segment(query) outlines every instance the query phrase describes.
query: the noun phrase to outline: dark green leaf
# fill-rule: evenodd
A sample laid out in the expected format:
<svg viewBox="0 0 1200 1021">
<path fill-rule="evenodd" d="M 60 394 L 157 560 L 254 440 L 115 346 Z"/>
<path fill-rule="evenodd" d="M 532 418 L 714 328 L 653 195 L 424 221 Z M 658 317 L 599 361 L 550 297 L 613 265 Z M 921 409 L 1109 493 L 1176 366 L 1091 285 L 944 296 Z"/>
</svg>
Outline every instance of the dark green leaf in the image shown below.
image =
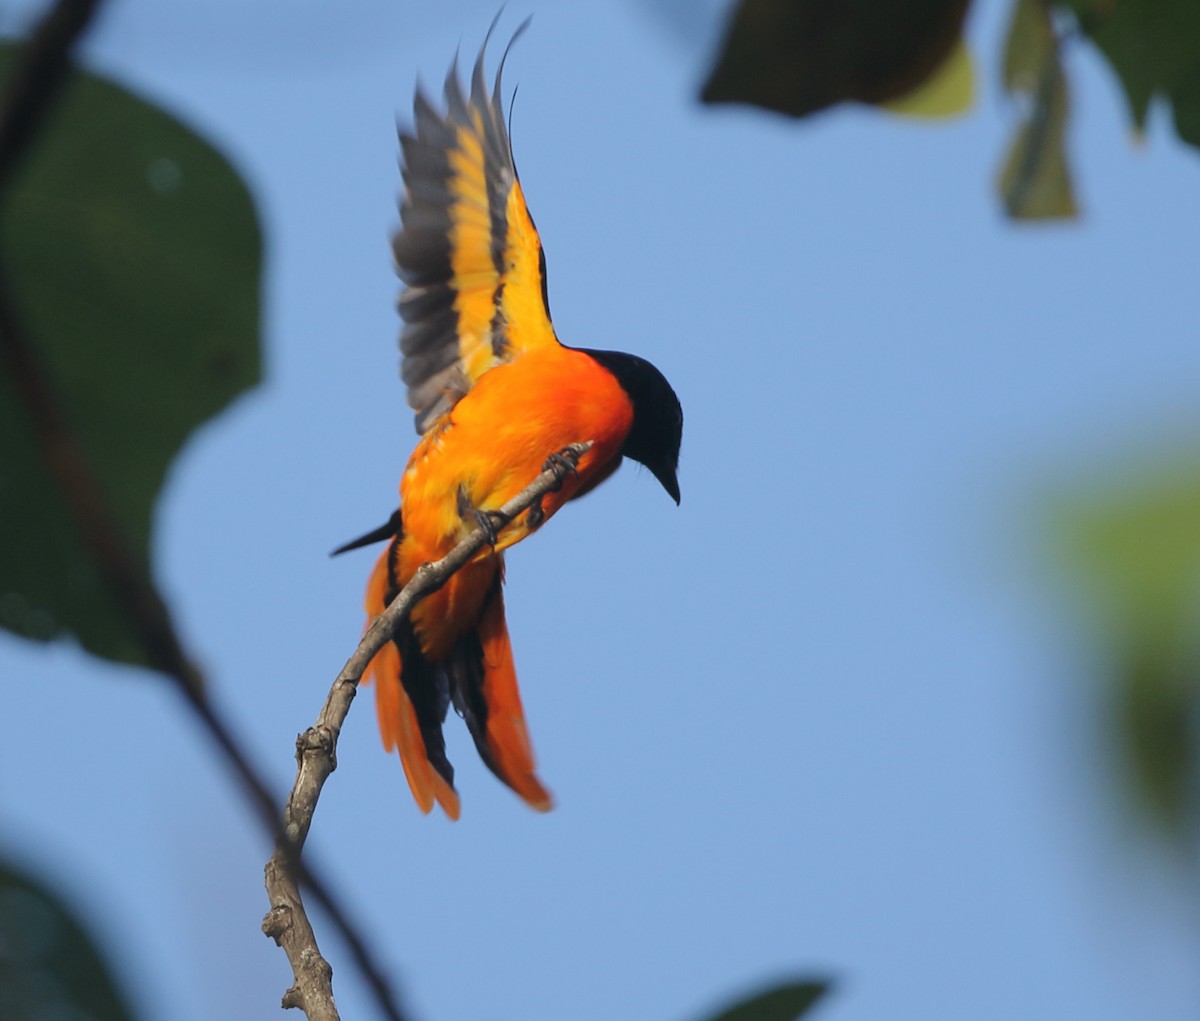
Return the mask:
<svg viewBox="0 0 1200 1021">
<path fill-rule="evenodd" d="M 75 1021 L 132 1021 L 133 1017 L 96 946 L 64 903 L 43 885 L 0 862 L 0 1019 L 71 1019 Z"/>
<path fill-rule="evenodd" d="M 748 103 L 795 116 L 803 116 L 848 99 L 877 105 L 904 96 L 932 78 L 958 43 L 969 0 L 911 0 L 903 4 L 882 0 L 741 0 L 732 16 L 719 57 L 701 96 L 708 103 L 733 102 Z"/>
<path fill-rule="evenodd" d="M 976 81 L 975 61 L 965 42 L 960 38 L 948 57 L 926 82 L 900 97 L 882 104 L 886 111 L 903 116 L 929 120 L 956 117 L 968 112 L 975 103 Z"/>
<path fill-rule="evenodd" d="M 733 1005 L 710 1017 L 706 1021 L 793 1021 L 807 1015 L 811 1007 L 827 993 L 830 987 L 829 982 L 809 980 L 782 984 L 756 994 Z"/>
<path fill-rule="evenodd" d="M 1173 108 L 1175 128 L 1180 138 L 1194 146 L 1200 146 L 1200 4 L 1193 0 L 1054 0 L 1056 6 L 1074 12 L 1081 28 L 1104 53 L 1123 84 L 1136 128 L 1143 129 L 1151 101 L 1157 95 L 1169 99 Z"/>
<path fill-rule="evenodd" d="M 245 186 L 222 155 L 178 121 L 112 83 L 78 72 L 5 200 L 0 251 L 17 314 L 132 552 L 148 573 L 152 510 L 166 471 L 187 436 L 259 380 L 259 288 L 261 240 L 254 206 Z M 91 652 L 114 660 L 145 663 L 144 649 L 101 578 L 58 488 L 45 466 L 24 406 L 0 368 L 0 611 L 0 626 L 41 641 L 72 633 Z M 12 69 L 14 49 L 0 50 L 0 72 Z"/>
<path fill-rule="evenodd" d="M 1194 647 L 1200 637 L 1200 628 L 1194 622 L 1187 632 L 1160 642 L 1134 641 L 1122 650 L 1116 671 L 1115 714 L 1119 735 L 1129 761 L 1134 792 L 1146 816 L 1164 832 L 1185 842 L 1195 831 L 1198 795 L 1196 778 L 1200 770 L 1200 733 L 1196 724 L 1200 716 L 1200 664 Z M 1191 646 L 1181 648 L 1181 640 Z"/>
</svg>

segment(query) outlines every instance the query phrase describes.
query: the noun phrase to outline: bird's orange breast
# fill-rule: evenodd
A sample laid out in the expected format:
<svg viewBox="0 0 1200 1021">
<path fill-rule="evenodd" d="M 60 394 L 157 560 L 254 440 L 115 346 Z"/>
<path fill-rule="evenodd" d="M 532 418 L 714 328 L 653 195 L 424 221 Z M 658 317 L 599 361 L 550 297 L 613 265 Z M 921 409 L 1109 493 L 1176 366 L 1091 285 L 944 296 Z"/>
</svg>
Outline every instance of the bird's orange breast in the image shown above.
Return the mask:
<svg viewBox="0 0 1200 1021">
<path fill-rule="evenodd" d="M 575 442 L 593 443 L 559 491 L 548 494 L 542 500 L 543 522 L 579 490 L 595 484 L 614 469 L 633 420 L 631 400 L 611 373 L 587 354 L 557 345 L 496 366 L 483 375 L 469 392 L 424 435 L 410 459 L 400 484 L 404 535 L 398 555 L 402 584 L 423 564 L 442 557 L 476 525 L 473 510 L 496 510 L 539 475 L 548 457 Z M 470 569 L 424 603 L 414 617 L 420 631 L 429 632 L 420 624 L 441 618 L 444 625 L 469 616 Z M 533 531 L 525 513 L 500 533 L 495 550 L 501 551 Z"/>
</svg>

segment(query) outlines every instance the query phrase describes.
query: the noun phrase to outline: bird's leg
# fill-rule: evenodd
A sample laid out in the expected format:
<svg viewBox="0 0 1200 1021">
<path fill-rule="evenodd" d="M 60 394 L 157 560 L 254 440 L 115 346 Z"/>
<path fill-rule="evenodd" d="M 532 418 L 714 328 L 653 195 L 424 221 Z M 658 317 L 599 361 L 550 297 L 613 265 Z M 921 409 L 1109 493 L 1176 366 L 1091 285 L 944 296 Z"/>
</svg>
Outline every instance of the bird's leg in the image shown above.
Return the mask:
<svg viewBox="0 0 1200 1021">
<path fill-rule="evenodd" d="M 460 519 L 465 520 L 469 519 L 473 520 L 485 536 L 489 545 L 494 549 L 497 541 L 498 532 L 508 524 L 510 519 L 496 510 L 483 510 L 475 507 L 471 502 L 469 494 L 464 487 L 460 486 L 457 493 L 457 508 Z"/>
<path fill-rule="evenodd" d="M 561 490 L 566 478 L 577 471 L 578 454 L 571 448 L 565 448 L 564 450 L 551 454 L 543 464 L 542 470 L 553 472 L 556 480 L 549 491 L 553 492 Z M 528 523 L 531 528 L 538 528 L 546 519 L 541 496 L 531 505 L 528 515 Z"/>
</svg>

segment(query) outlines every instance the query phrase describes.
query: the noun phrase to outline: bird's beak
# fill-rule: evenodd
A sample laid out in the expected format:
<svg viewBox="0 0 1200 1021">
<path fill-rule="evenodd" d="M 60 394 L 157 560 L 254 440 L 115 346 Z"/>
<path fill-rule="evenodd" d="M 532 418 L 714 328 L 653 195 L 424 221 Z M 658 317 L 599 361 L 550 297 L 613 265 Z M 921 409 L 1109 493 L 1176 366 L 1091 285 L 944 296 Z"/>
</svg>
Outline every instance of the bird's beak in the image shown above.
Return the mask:
<svg viewBox="0 0 1200 1021">
<path fill-rule="evenodd" d="M 655 476 L 663 487 L 672 498 L 677 505 L 680 504 L 680 492 L 676 471 L 666 472 L 653 471 Z"/>
</svg>

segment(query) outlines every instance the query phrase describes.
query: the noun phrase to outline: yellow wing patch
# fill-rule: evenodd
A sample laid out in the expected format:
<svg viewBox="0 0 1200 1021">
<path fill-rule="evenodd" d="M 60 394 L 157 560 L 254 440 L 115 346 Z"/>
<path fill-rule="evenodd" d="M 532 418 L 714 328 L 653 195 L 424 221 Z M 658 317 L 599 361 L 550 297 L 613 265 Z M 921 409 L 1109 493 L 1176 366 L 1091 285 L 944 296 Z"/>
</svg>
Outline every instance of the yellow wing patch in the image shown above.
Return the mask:
<svg viewBox="0 0 1200 1021">
<path fill-rule="evenodd" d="M 455 66 L 445 80 L 445 111 L 437 111 L 419 88 L 414 100 L 414 128 L 401 133 L 405 194 L 401 204 L 401 226 L 393 245 L 398 272 L 406 287 L 400 298 L 402 374 L 419 431 L 424 432 L 492 367 L 539 346 L 557 343 L 549 315 L 541 244 L 521 190 L 511 152 L 501 97 L 502 60 L 490 92 L 485 82 L 482 50 L 473 68 L 469 95 L 464 94 Z"/>
</svg>

